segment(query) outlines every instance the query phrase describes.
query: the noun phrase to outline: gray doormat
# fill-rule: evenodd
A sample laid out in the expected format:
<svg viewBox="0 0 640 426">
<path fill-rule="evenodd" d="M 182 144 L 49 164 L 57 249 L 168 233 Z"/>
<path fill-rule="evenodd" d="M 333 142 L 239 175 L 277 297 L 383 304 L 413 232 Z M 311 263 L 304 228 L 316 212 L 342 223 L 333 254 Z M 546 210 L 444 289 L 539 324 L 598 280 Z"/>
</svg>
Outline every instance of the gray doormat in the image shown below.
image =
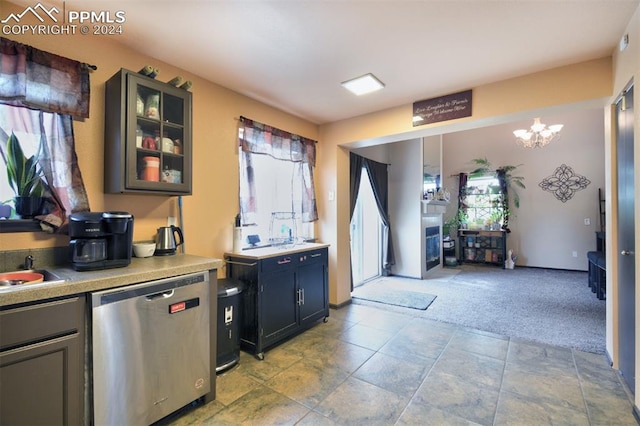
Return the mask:
<svg viewBox="0 0 640 426">
<path fill-rule="evenodd" d="M 380 303 L 405 307 L 421 310 L 426 310 L 431 304 L 435 300 L 436 296 L 431 294 L 400 289 L 390 291 L 389 283 L 385 283 L 383 278 L 356 288 L 351 296 L 356 299 L 366 300 Z"/>
</svg>

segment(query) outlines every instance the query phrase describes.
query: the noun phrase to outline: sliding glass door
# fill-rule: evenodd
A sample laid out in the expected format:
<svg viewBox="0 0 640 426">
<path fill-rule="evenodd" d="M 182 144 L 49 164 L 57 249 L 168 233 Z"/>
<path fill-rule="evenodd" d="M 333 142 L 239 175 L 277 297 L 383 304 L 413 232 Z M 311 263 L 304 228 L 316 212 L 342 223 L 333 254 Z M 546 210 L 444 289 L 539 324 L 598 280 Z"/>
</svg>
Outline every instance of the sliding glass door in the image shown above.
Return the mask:
<svg viewBox="0 0 640 426">
<path fill-rule="evenodd" d="M 367 171 L 363 167 L 358 197 L 350 228 L 351 246 L 351 257 L 354 286 L 360 285 L 367 281 L 381 276 L 381 234 L 382 224 Z"/>
</svg>

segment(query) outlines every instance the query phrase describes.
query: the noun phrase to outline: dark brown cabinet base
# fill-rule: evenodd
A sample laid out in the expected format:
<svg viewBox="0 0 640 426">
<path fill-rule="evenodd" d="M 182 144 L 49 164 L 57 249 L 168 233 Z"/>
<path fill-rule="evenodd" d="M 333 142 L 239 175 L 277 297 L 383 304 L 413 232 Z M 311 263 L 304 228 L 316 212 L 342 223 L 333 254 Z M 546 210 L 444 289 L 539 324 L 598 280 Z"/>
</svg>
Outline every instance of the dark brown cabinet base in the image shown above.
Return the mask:
<svg viewBox="0 0 640 426">
<path fill-rule="evenodd" d="M 84 423 L 84 375 L 84 317 L 85 305 L 83 296 L 30 305 L 11 307 L 0 309 L 0 425 L 78 425 Z"/>
</svg>

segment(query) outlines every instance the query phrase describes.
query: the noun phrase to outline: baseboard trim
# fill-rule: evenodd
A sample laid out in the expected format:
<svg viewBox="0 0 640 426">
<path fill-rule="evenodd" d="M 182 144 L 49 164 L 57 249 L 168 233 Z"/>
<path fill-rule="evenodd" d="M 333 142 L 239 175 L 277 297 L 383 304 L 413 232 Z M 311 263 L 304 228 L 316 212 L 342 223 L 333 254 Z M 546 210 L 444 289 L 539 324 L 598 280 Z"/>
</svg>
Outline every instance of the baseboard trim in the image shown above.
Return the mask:
<svg viewBox="0 0 640 426">
<path fill-rule="evenodd" d="M 339 304 L 335 304 L 329 303 L 329 307 L 333 309 L 339 309 L 349 305 L 352 304 L 352 300 L 350 299 L 346 301 Z"/>
<path fill-rule="evenodd" d="M 516 264 L 515 267 L 523 268 L 538 269 L 542 269 L 558 271 L 579 272 L 588 272 L 588 270 L 577 269 L 557 268 L 548 267 L 540 266 L 536 266 L 520 265 Z"/>
<path fill-rule="evenodd" d="M 610 367 L 614 366 L 613 365 L 612 357 L 610 355 L 608 351 L 608 350 L 605 349 L 605 356 L 608 362 Z"/>
</svg>

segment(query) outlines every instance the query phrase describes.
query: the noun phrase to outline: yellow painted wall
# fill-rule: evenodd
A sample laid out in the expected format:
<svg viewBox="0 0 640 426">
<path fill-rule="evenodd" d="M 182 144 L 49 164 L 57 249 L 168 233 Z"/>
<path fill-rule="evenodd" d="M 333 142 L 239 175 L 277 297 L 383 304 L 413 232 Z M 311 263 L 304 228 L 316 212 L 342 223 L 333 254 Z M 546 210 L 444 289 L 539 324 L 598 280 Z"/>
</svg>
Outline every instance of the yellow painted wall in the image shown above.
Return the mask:
<svg viewBox="0 0 640 426">
<path fill-rule="evenodd" d="M 237 118 L 241 115 L 312 139 L 319 139 L 316 125 L 258 102 L 187 72 L 120 45 L 117 36 L 83 36 L 78 34 L 67 36 L 58 35 L 44 36 L 5 36 L 11 39 L 43 50 L 95 65 L 99 68 L 91 74 L 91 93 L 90 118 L 83 122 L 75 121 L 74 127 L 78 160 L 87 190 L 92 211 L 115 210 L 130 211 L 134 216 L 134 240 L 152 239 L 158 227 L 166 225 L 167 216 L 177 216 L 177 197 L 137 195 L 103 194 L 104 82 L 121 68 L 137 70 L 149 63 L 160 68 L 159 81 L 167 81 L 177 75 L 193 81 L 193 191 L 193 196 L 183 196 L 186 251 L 191 254 L 222 258 L 224 252 L 232 249 L 232 229 L 238 209 L 238 167 L 236 145 Z M 68 236 L 55 236 L 43 233 L 17 233 L 0 235 L 0 251 L 19 249 L 64 246 L 68 244 Z M 19 12 L 24 9 L 3 1 L 1 14 L 5 16 L 12 11 Z"/>
</svg>

